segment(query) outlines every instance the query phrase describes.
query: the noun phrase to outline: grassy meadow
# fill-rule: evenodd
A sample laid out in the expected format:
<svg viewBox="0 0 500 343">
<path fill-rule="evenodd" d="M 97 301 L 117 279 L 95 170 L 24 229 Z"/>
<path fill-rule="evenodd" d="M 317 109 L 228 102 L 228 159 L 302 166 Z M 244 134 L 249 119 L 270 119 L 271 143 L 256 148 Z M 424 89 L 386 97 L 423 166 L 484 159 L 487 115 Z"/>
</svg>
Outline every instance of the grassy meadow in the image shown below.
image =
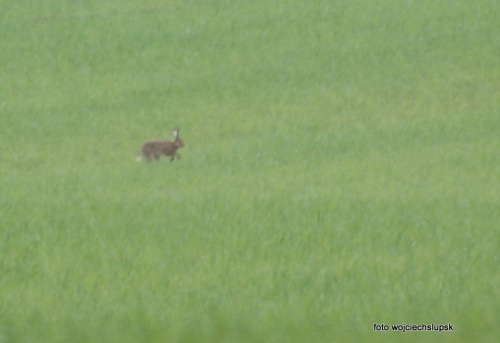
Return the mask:
<svg viewBox="0 0 500 343">
<path fill-rule="evenodd" d="M 0 150 L 0 343 L 35 342 L 441 342 L 498 342 L 500 314 L 500 78 L 499 1 L 301 0 L 189 0 L 68 1 L 0 0 Z M 135 158 L 144 140 L 155 138 L 170 139 L 176 126 L 185 144 L 179 161 L 136 162 Z M 412 332 L 376 331 L 373 324 L 450 324 L 453 332 Z"/>
</svg>

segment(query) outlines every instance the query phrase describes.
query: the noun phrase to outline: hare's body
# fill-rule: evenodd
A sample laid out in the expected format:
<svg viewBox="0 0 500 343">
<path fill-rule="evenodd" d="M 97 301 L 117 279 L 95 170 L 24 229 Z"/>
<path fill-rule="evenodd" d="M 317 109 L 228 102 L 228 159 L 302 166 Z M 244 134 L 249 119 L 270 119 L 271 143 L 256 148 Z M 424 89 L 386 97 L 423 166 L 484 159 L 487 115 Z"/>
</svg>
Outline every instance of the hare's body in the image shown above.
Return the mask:
<svg viewBox="0 0 500 343">
<path fill-rule="evenodd" d="M 140 154 L 137 160 L 141 160 L 145 156 L 150 162 L 154 157 L 157 161 L 163 155 L 171 157 L 169 161 L 173 161 L 177 157 L 179 160 L 180 156 L 177 152 L 178 149 L 184 146 L 184 144 L 178 133 L 180 131 L 175 128 L 174 133 L 175 141 L 170 141 L 154 140 L 148 141 L 142 146 Z"/>
</svg>

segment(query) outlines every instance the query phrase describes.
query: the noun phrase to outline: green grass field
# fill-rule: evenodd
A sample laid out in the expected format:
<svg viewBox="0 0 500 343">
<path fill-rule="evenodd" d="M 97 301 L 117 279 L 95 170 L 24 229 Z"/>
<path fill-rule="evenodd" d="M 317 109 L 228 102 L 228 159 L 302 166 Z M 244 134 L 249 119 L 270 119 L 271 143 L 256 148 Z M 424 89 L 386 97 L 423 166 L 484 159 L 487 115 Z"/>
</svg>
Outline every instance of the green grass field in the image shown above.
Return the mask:
<svg viewBox="0 0 500 343">
<path fill-rule="evenodd" d="M 0 342 L 416 342 L 498 342 L 500 313 L 500 78 L 499 1 L 323 0 L 230 1 L 132 0 L 126 1 L 0 0 L 0 148 Z M 144 140 L 155 138 L 172 139 L 172 129 L 177 126 L 185 143 L 180 161 L 136 162 L 135 158 Z M 411 324 L 453 324 L 453 332 L 374 331 L 374 324 Z"/>
</svg>

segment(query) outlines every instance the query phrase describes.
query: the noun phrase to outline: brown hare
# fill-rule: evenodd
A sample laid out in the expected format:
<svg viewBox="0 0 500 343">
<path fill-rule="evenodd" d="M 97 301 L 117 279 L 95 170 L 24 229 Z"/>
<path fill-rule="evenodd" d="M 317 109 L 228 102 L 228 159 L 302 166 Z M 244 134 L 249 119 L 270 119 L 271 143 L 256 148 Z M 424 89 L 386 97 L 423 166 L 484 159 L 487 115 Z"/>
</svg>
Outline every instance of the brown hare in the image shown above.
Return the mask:
<svg viewBox="0 0 500 343">
<path fill-rule="evenodd" d="M 170 161 L 174 161 L 175 157 L 180 158 L 180 156 L 177 152 L 177 150 L 185 145 L 179 135 L 179 129 L 176 128 L 173 133 L 175 138 L 175 141 L 170 141 L 154 140 L 148 141 L 142 146 L 141 151 L 137 159 L 139 161 L 146 157 L 150 162 L 154 158 L 158 161 L 161 155 L 170 156 Z"/>
</svg>

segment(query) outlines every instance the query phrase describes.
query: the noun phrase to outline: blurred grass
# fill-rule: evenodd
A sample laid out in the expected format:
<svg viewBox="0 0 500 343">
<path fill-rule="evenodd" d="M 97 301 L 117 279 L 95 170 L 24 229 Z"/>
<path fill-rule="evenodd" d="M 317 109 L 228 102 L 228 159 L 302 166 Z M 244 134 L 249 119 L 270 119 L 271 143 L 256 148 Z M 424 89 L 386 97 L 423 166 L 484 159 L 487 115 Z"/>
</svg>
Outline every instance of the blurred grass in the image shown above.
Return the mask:
<svg viewBox="0 0 500 343">
<path fill-rule="evenodd" d="M 453 333 L 405 333 L 405 340 L 439 342 L 495 341 L 499 309 L 498 237 L 499 207 L 498 188 L 498 28 L 496 2 L 313 1 L 306 3 L 289 0 L 272 2 L 189 1 L 67 2 L 3 1 L 0 17 L 0 61 L 5 69 L 0 75 L 0 142 L 3 151 L 0 178 L 0 342 L 107 341 L 242 342 L 397 341 L 400 334 L 372 332 L 373 323 L 455 323 Z M 171 128 L 179 126 L 185 144 L 179 162 L 137 163 L 133 160 L 144 139 L 171 137 Z"/>
</svg>

